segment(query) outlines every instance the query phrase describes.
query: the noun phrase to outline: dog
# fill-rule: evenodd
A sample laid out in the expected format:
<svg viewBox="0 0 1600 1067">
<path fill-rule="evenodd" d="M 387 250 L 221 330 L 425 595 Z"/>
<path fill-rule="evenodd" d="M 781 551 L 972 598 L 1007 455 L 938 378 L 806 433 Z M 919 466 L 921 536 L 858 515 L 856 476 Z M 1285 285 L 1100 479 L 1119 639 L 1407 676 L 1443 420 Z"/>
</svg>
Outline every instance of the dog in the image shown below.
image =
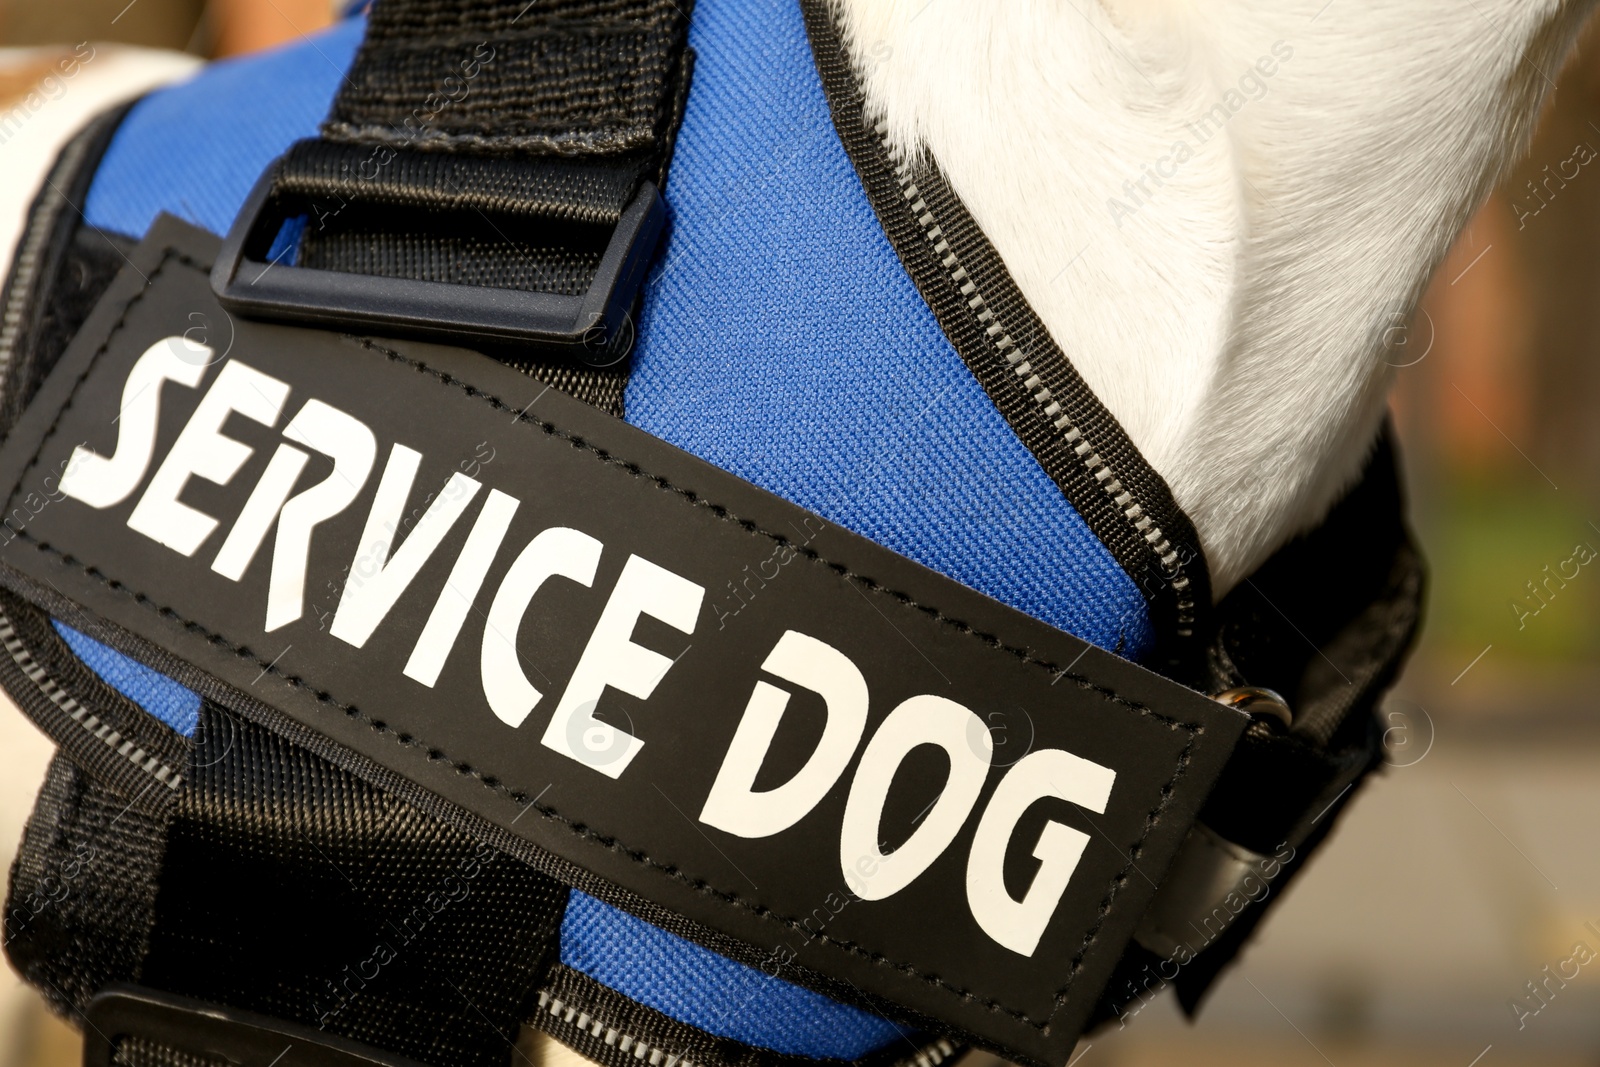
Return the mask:
<svg viewBox="0 0 1600 1067">
<path fill-rule="evenodd" d="M 1372 0 L 1295 0 L 1266 13 L 1236 0 L 1201 9 L 1171 0 L 1028 0 L 979 8 L 943 0 L 835 0 L 834 11 L 861 83 L 867 111 L 898 158 L 931 161 L 962 201 L 1047 329 L 1194 521 L 1219 598 L 1297 534 L 1316 526 L 1362 469 L 1377 434 L 1391 375 L 1386 346 L 1460 229 L 1527 142 L 1538 111 L 1595 0 L 1473 0 L 1466 15 L 1433 0 L 1400 13 Z M 19 218 L 49 161 L 44 150 L 7 157 L 4 213 Z M 87 62 L 65 99 L 88 112 L 134 90 Z M 539 1046 L 544 1063 L 577 1062 L 578 1054 L 548 1040 Z M 140 88 L 182 73 L 177 62 L 149 67 Z"/>
<path fill-rule="evenodd" d="M 1594 3 L 1589 0 L 1473 0 L 1465 9 L 1434 2 L 1395 6 L 1372 0 L 1306 0 L 1266 6 L 1235 0 L 1203 5 L 1171 0 L 1030 0 L 980 7 L 937 0 L 835 0 L 868 100 L 899 152 L 930 155 L 983 230 L 1057 342 L 1172 490 L 1197 527 L 1219 598 L 1290 538 L 1316 524 L 1360 471 L 1381 420 L 1393 372 L 1385 349 L 1454 239 L 1527 143 L 1540 108 Z"/>
</svg>

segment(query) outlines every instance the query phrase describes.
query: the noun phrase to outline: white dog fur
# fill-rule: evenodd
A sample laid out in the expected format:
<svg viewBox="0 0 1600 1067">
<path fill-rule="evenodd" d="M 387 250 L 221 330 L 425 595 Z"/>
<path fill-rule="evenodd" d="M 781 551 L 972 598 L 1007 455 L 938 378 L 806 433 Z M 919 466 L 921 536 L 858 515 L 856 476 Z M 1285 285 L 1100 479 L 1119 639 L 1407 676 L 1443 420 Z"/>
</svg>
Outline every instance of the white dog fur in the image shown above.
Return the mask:
<svg viewBox="0 0 1600 1067">
<path fill-rule="evenodd" d="M 1533 119 L 1593 0 L 1283 0 L 1270 4 L 1246 0 L 836 0 L 871 109 L 901 153 L 929 153 L 968 207 L 1059 344 L 1169 485 L 1198 528 L 1219 597 L 1294 534 L 1313 525 L 1359 472 L 1381 417 L 1390 376 L 1384 346 L 1460 228 L 1528 138 Z M 64 117 L 186 71 L 189 60 L 129 52 L 88 66 L 49 120 L 29 123 L 27 149 L 8 143 L 0 229 L 18 220 L 56 143 L 79 124 Z"/>
<path fill-rule="evenodd" d="M 885 120 L 897 151 L 932 155 L 1063 350 L 1172 489 L 1198 528 L 1219 597 L 1293 535 L 1315 524 L 1359 472 L 1381 418 L 1391 374 L 1384 348 L 1459 230 L 1527 141 L 1536 113 L 1594 0 L 1004 0 L 834 0 L 864 84 L 869 114 Z"/>
</svg>

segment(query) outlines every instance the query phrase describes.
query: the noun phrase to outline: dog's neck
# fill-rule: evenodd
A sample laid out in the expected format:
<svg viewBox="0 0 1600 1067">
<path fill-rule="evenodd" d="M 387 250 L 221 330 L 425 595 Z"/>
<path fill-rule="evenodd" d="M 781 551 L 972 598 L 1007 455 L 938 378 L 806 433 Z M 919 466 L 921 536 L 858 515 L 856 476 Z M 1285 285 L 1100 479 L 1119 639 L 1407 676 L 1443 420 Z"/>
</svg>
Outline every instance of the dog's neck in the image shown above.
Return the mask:
<svg viewBox="0 0 1600 1067">
<path fill-rule="evenodd" d="M 1000 5 L 949 0 L 836 0 L 873 116 L 884 119 L 897 150 L 931 155 L 1065 352 L 1172 489 L 1197 526 L 1220 596 L 1293 535 L 1314 525 L 1360 471 L 1382 416 L 1391 371 L 1385 348 L 1457 233 L 1528 138 L 1536 112 L 1594 0 L 1479 0 L 1465 7 L 1442 0 L 1290 0 L 1266 5 L 1244 0 L 1012 0 Z"/>
</svg>

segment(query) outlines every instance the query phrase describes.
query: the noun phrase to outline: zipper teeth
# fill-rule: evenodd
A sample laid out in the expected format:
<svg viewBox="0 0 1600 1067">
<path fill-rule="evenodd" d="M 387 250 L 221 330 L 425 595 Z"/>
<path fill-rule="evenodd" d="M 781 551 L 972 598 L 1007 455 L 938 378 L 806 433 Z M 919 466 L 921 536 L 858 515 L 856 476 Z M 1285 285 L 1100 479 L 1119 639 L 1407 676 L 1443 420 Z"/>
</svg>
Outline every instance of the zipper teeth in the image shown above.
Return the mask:
<svg viewBox="0 0 1600 1067">
<path fill-rule="evenodd" d="M 51 194 L 38 211 L 29 212 L 28 226 L 12 268 L 12 283 L 0 321 L 0 401 L 4 401 L 4 383 L 9 374 L 24 319 L 24 312 L 30 300 L 37 278 L 43 249 L 67 200 L 61 189 L 81 166 L 91 138 L 91 131 L 83 131 L 66 146 L 47 180 Z"/>
<path fill-rule="evenodd" d="M 584 1032 L 652 1067 L 698 1067 L 694 1062 L 610 1025 L 594 1013 L 582 1010 L 543 989 L 538 995 L 538 1007 L 563 1022 L 574 1025 L 579 1031 Z M 957 1051 L 947 1039 L 940 1038 L 919 1051 L 911 1059 L 900 1061 L 922 1067 L 936 1067 Z"/>
<path fill-rule="evenodd" d="M 57 683 L 34 658 L 18 636 L 9 618 L 0 611 L 0 642 L 13 661 L 42 693 L 83 729 L 140 769 L 171 789 L 177 789 L 183 781 L 180 774 L 86 709 Z"/>
<path fill-rule="evenodd" d="M 918 1051 L 910 1061 L 900 1061 L 904 1063 L 913 1063 L 918 1067 L 936 1067 L 956 1052 L 956 1048 L 947 1039 L 939 1038 L 932 1044 Z"/>
<path fill-rule="evenodd" d="M 955 1046 L 950 1044 L 949 1040 L 941 1037 L 931 1045 L 926 1045 L 917 1050 L 917 1054 L 909 1059 L 902 1059 L 901 1064 L 915 1064 L 915 1067 L 938 1067 L 951 1056 L 955 1056 Z"/>
<path fill-rule="evenodd" d="M 658 1046 L 611 1026 L 590 1012 L 580 1010 L 547 991 L 541 991 L 538 996 L 538 1006 L 552 1016 L 570 1024 L 624 1053 L 631 1053 L 636 1059 L 646 1062 L 653 1067 L 697 1067 L 693 1062 L 676 1054 L 669 1053 Z"/>
<path fill-rule="evenodd" d="M 1167 570 L 1177 575 L 1170 584 L 1178 595 L 1176 609 L 1180 637 L 1191 637 L 1196 611 L 1189 578 L 1185 575 L 1177 552 L 1168 538 L 1137 501 L 1059 403 L 998 320 L 945 237 L 934 216 L 911 177 L 910 161 L 893 166 L 893 173 L 910 210 L 950 278 L 999 354 L 1004 358 L 1024 388 L 1115 505 Z M 894 151 L 886 136 L 887 123 L 879 123 L 874 129 L 891 163 Z"/>
</svg>

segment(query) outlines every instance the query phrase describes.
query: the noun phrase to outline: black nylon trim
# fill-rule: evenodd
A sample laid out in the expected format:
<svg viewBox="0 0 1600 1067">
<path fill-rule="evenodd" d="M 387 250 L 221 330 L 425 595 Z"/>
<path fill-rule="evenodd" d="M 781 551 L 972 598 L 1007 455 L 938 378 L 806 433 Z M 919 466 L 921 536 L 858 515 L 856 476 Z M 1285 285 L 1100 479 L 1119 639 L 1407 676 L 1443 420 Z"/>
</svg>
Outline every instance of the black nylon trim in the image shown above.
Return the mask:
<svg viewBox="0 0 1600 1067">
<path fill-rule="evenodd" d="M 655 146 L 671 113 L 687 35 L 688 7 L 669 0 L 505 0 L 448 5 L 431 0 L 382 0 L 371 15 L 364 43 L 322 132 L 327 139 L 413 144 L 420 147 L 477 148 L 570 155 L 625 152 Z M 454 79 L 468 90 L 417 128 L 405 123 L 435 96 L 451 97 Z"/>
<path fill-rule="evenodd" d="M 74 654 L 41 611 L 7 591 L 0 591 L 0 683 L 29 718 L 77 764 L 142 811 L 158 817 L 169 813 L 189 748 L 186 740 L 105 683 Z"/>
<path fill-rule="evenodd" d="M 13 257 L 0 305 L 0 374 L 6 385 L 0 399 L 0 435 L 8 431 L 116 271 L 125 261 L 113 241 L 103 238 L 86 251 L 74 248 L 85 244 L 79 233 L 97 236 L 98 232 L 84 225 L 81 207 L 101 158 L 124 117 L 138 101 L 132 101 L 97 115 L 60 150 L 46 181 L 28 209 L 24 231 Z"/>
<path fill-rule="evenodd" d="M 0 685 L 62 749 L 51 764 L 11 872 L 5 908 L 4 946 L 12 965 L 64 1016 L 80 1011 L 104 983 L 134 979 L 144 956 L 172 791 L 142 764 L 181 765 L 188 745 L 91 673 L 71 652 L 40 611 L 7 595 L 0 603 L 12 631 L 9 647 L 0 651 Z M 46 182 L 31 204 L 0 302 L 4 311 L 0 334 L 0 433 L 7 433 L 125 259 L 115 239 L 82 224 L 81 205 L 106 148 L 134 101 L 96 116 L 60 150 Z M 29 659 L 48 681 L 43 683 L 24 668 Z M 13 536 L 8 524 L 0 537 Z"/>
<path fill-rule="evenodd" d="M 1159 642 L 1152 666 L 1191 685 L 1201 683 L 1201 650 L 1210 633 L 1211 599 L 1208 570 L 1192 523 L 1177 505 L 1165 481 L 1143 458 L 1111 413 L 1094 396 L 1028 304 L 987 239 L 931 162 L 898 163 L 890 158 L 879 133 L 868 125 L 861 89 L 827 0 L 800 0 L 814 56 L 836 128 L 878 218 L 906 270 L 952 344 L 1016 434 L 1144 594 Z M 1006 355 L 1019 352 L 1032 371 L 1019 377 Z"/>
<path fill-rule="evenodd" d="M 12 871 L 5 907 L 5 950 L 13 966 L 61 1015 L 80 1015 L 96 992 L 108 983 L 136 980 L 145 955 L 165 840 L 166 818 L 147 812 L 58 753 L 52 763 L 30 819 Z"/>
</svg>

